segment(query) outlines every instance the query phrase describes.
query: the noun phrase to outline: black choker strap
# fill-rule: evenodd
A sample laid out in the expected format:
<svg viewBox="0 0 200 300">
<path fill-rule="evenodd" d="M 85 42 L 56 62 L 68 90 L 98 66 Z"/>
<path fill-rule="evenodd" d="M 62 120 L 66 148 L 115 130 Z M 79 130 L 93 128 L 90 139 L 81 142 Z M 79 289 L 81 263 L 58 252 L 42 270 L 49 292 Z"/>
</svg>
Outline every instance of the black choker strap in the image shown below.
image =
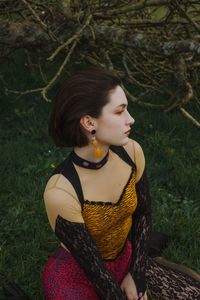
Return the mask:
<svg viewBox="0 0 200 300">
<path fill-rule="evenodd" d="M 80 157 L 73 151 L 72 151 L 70 155 L 70 157 L 72 161 L 73 162 L 77 165 L 80 166 L 84 168 L 91 169 L 99 169 L 105 165 L 108 160 L 109 154 L 109 152 L 107 152 L 106 156 L 99 162 L 97 163 L 91 162 L 84 159 Z"/>
</svg>

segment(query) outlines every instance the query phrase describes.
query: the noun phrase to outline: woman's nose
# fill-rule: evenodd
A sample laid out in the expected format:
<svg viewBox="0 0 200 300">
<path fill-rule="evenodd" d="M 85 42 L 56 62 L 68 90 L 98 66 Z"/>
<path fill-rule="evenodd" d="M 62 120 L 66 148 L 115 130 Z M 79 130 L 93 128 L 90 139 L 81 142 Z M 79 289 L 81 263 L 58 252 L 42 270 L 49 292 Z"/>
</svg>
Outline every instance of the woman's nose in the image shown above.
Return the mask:
<svg viewBox="0 0 200 300">
<path fill-rule="evenodd" d="M 128 111 L 128 115 L 127 124 L 132 125 L 136 122 L 135 121 L 131 115 L 130 115 Z"/>
</svg>

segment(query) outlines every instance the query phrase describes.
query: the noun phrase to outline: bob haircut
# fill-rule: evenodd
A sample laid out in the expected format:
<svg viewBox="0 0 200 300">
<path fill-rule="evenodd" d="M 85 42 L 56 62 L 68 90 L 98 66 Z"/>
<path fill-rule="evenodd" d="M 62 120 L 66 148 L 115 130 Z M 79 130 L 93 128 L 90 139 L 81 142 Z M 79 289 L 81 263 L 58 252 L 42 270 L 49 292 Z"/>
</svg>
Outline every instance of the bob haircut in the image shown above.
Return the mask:
<svg viewBox="0 0 200 300">
<path fill-rule="evenodd" d="M 66 147 L 82 147 L 88 145 L 89 141 L 79 120 L 85 115 L 89 115 L 97 119 L 102 114 L 102 108 L 109 102 L 109 93 L 114 89 L 121 84 L 120 79 L 108 70 L 98 67 L 92 67 L 88 69 L 79 71 L 66 80 L 58 92 L 56 96 L 49 123 L 49 134 L 53 139 L 57 146 Z"/>
</svg>

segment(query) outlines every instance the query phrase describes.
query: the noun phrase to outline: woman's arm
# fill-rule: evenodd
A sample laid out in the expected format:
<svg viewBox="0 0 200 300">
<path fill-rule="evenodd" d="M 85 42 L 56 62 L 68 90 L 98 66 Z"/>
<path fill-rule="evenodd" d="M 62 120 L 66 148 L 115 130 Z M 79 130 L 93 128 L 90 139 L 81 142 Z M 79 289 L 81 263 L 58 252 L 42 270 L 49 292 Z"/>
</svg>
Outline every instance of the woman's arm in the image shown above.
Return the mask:
<svg viewBox="0 0 200 300">
<path fill-rule="evenodd" d="M 58 215 L 56 222 L 55 232 L 57 236 L 69 250 L 80 266 L 84 271 L 86 276 L 92 283 L 97 293 L 101 299 L 106 299 L 110 300 L 127 299 L 123 293 L 120 287 L 105 265 L 103 260 L 97 247 L 95 242 L 91 236 L 89 231 L 84 223 L 80 223 L 70 222 Z"/>
<path fill-rule="evenodd" d="M 147 178 L 145 169 L 143 174 L 139 181 L 137 182 L 136 187 L 136 191 L 138 200 L 138 204 L 135 212 L 133 215 L 133 222 L 131 232 L 131 236 L 133 248 L 132 263 L 130 268 L 130 272 L 135 282 L 138 294 L 139 296 L 140 294 L 144 295 L 146 288 L 145 276 L 146 266 L 146 257 L 148 252 L 149 242 L 149 238 L 151 230 L 151 204 Z"/>
<path fill-rule="evenodd" d="M 134 161 L 136 165 L 136 191 L 138 200 L 138 204 L 136 210 L 133 215 L 133 221 L 131 231 L 131 238 L 133 250 L 132 263 L 130 268 L 130 272 L 135 282 L 138 294 L 144 295 L 146 288 L 145 277 L 145 273 L 146 257 L 148 252 L 149 242 L 149 238 L 151 230 L 151 199 L 150 197 L 148 181 L 145 168 L 145 160 L 143 152 L 141 146 L 135 141 L 131 140 L 128 151 L 129 154 Z"/>
<path fill-rule="evenodd" d="M 99 251 L 97 246 L 84 222 L 81 212 L 81 206 L 76 204 L 79 203 L 73 197 L 72 193 L 69 193 L 58 185 L 54 188 L 46 189 L 44 197 L 48 216 L 53 229 L 55 230 L 55 233 L 60 240 L 67 248 L 83 270 L 88 279 L 91 281 L 100 299 L 117 300 L 127 299 L 127 298 L 114 278 L 107 268 Z"/>
</svg>

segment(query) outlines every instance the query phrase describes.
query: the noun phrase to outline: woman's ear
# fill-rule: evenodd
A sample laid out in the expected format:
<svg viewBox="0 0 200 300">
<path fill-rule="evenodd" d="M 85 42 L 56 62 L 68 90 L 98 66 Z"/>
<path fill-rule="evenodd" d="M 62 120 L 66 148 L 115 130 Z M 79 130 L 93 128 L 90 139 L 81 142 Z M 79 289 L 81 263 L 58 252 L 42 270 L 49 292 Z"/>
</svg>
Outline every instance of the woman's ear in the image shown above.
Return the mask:
<svg viewBox="0 0 200 300">
<path fill-rule="evenodd" d="M 92 116 L 86 115 L 84 116 L 80 119 L 80 123 L 87 132 L 91 132 L 94 128 L 95 130 L 94 125 L 94 118 L 90 117 Z"/>
</svg>

